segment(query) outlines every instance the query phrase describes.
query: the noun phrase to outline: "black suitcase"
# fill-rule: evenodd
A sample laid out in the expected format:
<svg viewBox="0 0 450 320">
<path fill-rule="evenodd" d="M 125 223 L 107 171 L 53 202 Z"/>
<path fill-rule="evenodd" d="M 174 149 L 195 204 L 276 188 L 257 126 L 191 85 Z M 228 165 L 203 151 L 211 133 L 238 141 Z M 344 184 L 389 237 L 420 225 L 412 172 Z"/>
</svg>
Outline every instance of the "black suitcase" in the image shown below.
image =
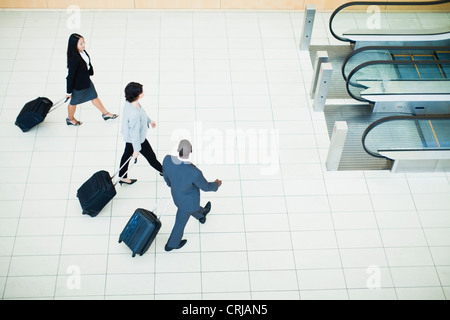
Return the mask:
<svg viewBox="0 0 450 320">
<path fill-rule="evenodd" d="M 160 220 L 162 213 L 159 219 L 154 212 L 164 195 L 159 200 L 153 211 L 140 208 L 137 208 L 120 235 L 119 239 L 119 243 L 123 242 L 132 250 L 132 257 L 135 257 L 137 253 L 141 256 L 146 253 L 155 239 L 162 225 Z M 164 211 L 166 210 L 169 203 L 168 202 Z"/>
<path fill-rule="evenodd" d="M 36 99 L 25 104 L 18 116 L 17 116 L 15 124 L 24 132 L 27 132 L 37 125 L 43 122 L 52 107 L 56 107 L 63 104 L 60 103 L 69 100 L 65 98 L 59 101 L 54 105 L 52 101 L 45 97 L 40 97 Z"/>
<path fill-rule="evenodd" d="M 108 172 L 103 170 L 97 172 L 90 178 L 78 189 L 77 194 L 80 204 L 83 210 L 82 213 L 89 216 L 93 217 L 97 216 L 104 207 L 113 199 L 116 194 L 116 189 Z"/>
<path fill-rule="evenodd" d="M 83 211 L 82 210 L 83 215 L 88 215 L 92 217 L 96 217 L 107 204 L 114 198 L 117 193 L 115 187 L 119 180 L 114 183 L 113 180 L 122 168 L 121 168 L 111 177 L 107 171 L 102 170 L 95 173 L 77 190 L 77 196 Z M 133 158 L 131 156 L 122 167 Z"/>
<path fill-rule="evenodd" d="M 119 237 L 119 243 L 123 242 L 131 249 L 133 258 L 138 253 L 141 257 L 146 252 L 147 252 L 157 235 L 162 225 L 160 221 L 154 213 L 145 209 L 140 208 L 135 211 Z"/>
</svg>

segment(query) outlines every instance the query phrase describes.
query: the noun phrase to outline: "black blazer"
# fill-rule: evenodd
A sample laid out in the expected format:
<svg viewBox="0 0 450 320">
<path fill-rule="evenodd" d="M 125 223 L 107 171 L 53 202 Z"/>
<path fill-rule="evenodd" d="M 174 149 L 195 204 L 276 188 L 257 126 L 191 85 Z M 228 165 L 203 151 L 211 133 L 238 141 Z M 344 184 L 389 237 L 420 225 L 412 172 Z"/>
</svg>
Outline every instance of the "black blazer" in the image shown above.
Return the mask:
<svg viewBox="0 0 450 320">
<path fill-rule="evenodd" d="M 73 58 L 68 61 L 68 66 L 67 87 L 67 93 L 71 94 L 74 89 L 79 90 L 86 89 L 90 87 L 90 78 L 94 73 L 94 71 L 91 63 L 89 63 L 90 67 L 88 71 L 86 63 L 80 56 L 79 60 L 77 56 L 77 58 Z M 89 56 L 86 51 L 86 53 L 90 59 Z"/>
</svg>

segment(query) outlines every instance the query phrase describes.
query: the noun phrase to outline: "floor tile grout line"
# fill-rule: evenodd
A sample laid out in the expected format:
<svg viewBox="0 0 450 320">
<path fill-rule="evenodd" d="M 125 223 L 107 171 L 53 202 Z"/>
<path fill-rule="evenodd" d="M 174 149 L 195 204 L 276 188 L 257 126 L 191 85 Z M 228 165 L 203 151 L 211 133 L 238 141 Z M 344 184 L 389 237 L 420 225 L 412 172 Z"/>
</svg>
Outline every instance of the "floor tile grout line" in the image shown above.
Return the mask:
<svg viewBox="0 0 450 320">
<path fill-rule="evenodd" d="M 280 156 L 278 150 L 280 149 L 279 140 L 275 139 L 276 140 L 275 145 L 277 152 L 278 170 L 280 171 L 281 179 L 282 183 L 281 184 L 283 191 L 283 196 L 286 213 L 290 242 L 291 246 L 291 250 L 293 261 L 293 267 L 295 272 L 296 286 L 298 294 L 299 299 L 301 299 L 300 285 L 299 276 L 297 269 L 297 263 L 295 255 L 294 246 L 291 229 L 289 216 L 288 207 L 286 199 L 286 192 L 284 184 L 283 176 L 283 172 L 280 166 L 281 161 Z M 264 63 L 264 68 L 266 83 L 268 90 L 268 94 L 271 112 L 272 114 L 272 123 L 275 129 L 275 124 L 270 87 L 270 83 L 269 78 L 267 71 L 267 67 L 264 50 L 264 41 L 262 40 L 261 23 L 261 17 L 259 14 L 257 18 L 258 22 L 258 26 L 260 37 L 261 44 L 262 56 Z M 276 133 L 276 131 L 273 132 Z"/>
<path fill-rule="evenodd" d="M 378 235 L 380 239 L 382 249 L 387 266 L 386 266 L 389 271 L 389 275 L 391 279 L 393 288 L 395 293 L 396 299 L 400 299 L 398 297 L 398 293 L 396 288 L 394 278 L 392 274 L 391 265 L 390 267 L 388 256 L 386 252 L 386 248 L 381 232 L 382 229 L 380 229 L 378 220 L 375 209 L 373 204 L 373 200 L 372 196 L 369 191 L 369 197 L 372 208 L 373 215 L 377 226 L 376 230 L 378 231 Z M 367 181 L 367 179 L 365 171 L 363 171 L 364 178 L 366 185 L 367 190 L 370 190 L 370 187 Z M 379 271 L 375 269 L 373 275 L 376 276 Z M 380 282 L 381 280 L 381 275 L 379 275 L 380 277 Z M 371 274 L 368 271 L 367 274 Z M 370 265 L 368 268 L 369 269 Z M 377 267 L 379 266 L 374 266 Z"/>
<path fill-rule="evenodd" d="M 233 90 L 233 86 L 232 67 L 230 57 L 230 38 L 229 27 L 228 14 L 224 12 L 224 18 L 225 28 L 227 43 L 228 67 L 229 67 L 230 79 L 231 99 L 233 107 L 233 113 L 234 119 L 236 119 L 235 104 L 235 99 Z M 245 218 L 244 221 L 244 235 L 246 250 L 246 256 L 248 280 L 249 291 L 251 300 L 253 296 L 252 292 L 252 283 L 251 279 L 250 264 L 248 252 L 248 248 L 246 231 L 245 224 Z M 244 219 L 245 214 L 244 205 L 243 200 L 244 202 L 244 196 L 242 192 L 242 185 L 240 181 L 241 198 L 242 214 Z M 241 170 L 240 161 L 238 161 L 238 166 L 239 178 L 241 175 Z M 236 131 L 236 123 L 234 120 L 234 128 Z M 237 135 L 235 140 L 238 146 Z M 239 160 L 239 153 L 237 156 Z"/>
<path fill-rule="evenodd" d="M 203 254 L 234 253 L 243 253 L 250 252 L 254 253 L 271 252 L 291 252 L 293 249 L 248 249 L 250 250 L 243 249 L 229 250 L 212 250 L 202 251 Z M 352 251 L 383 249 L 385 248 L 390 249 L 425 249 L 429 247 L 423 245 L 421 246 L 401 246 L 383 247 L 379 246 L 357 247 L 346 247 L 341 249 Z M 292 251 L 300 251 L 305 252 L 337 250 L 337 247 L 324 247 L 320 248 L 303 248 L 295 249 Z M 59 254 L 54 253 L 52 254 L 19 254 L 15 257 L 59 257 Z M 390 266 L 390 268 L 410 268 L 433 267 L 433 265 L 425 264 L 417 264 L 412 266 L 404 265 L 398 265 Z M 101 253 L 97 253 L 71 253 L 63 254 L 60 256 L 97 256 Z M 109 256 L 129 256 L 129 253 L 125 252 L 119 252 L 115 253 L 110 253 Z M 200 254 L 200 250 L 194 251 L 184 252 L 183 255 Z M 366 268 L 366 266 L 352 266 L 345 268 L 352 269 L 359 269 Z M 228 270 L 215 270 L 213 271 L 203 271 L 206 272 L 228 272 Z M 165 251 L 156 251 L 155 255 L 164 255 Z M 337 269 L 337 267 L 322 267 L 318 269 Z M 441 246 L 433 246 L 436 248 L 446 248 L 449 246 L 443 245 Z M 307 267 L 309 268 L 301 268 L 307 270 L 315 270 L 318 268 Z M 57 235 L 55 236 L 45 236 L 49 238 L 58 238 L 61 236 Z M 75 236 L 70 237 L 80 237 L 87 238 L 84 236 Z M 107 237 L 107 235 L 103 236 L 93 236 L 96 237 Z M 441 266 L 450 266 L 450 264 L 445 265 L 443 263 Z M 247 268 L 243 269 L 239 269 L 246 272 Z M 34 238 L 37 236 L 29 236 L 29 238 Z M 382 267 L 389 268 L 387 264 Z M 262 234 L 267 232 L 258 232 Z M 284 270 L 282 269 L 273 269 L 276 270 Z M 9 256 L 1 256 L 5 258 Z M 188 233 L 190 234 L 196 234 L 195 233 Z"/>
<path fill-rule="evenodd" d="M 193 102 L 194 100 L 194 131 L 197 121 L 197 101 L 196 96 L 197 98 L 196 91 L 196 65 L 195 60 L 196 62 L 195 55 L 195 16 L 194 12 L 191 13 L 192 39 L 192 49 L 193 57 L 192 61 L 193 65 L 193 79 L 194 97 Z M 204 298 L 203 278 L 202 265 L 202 234 L 201 225 L 199 222 L 198 227 L 199 250 L 200 251 L 199 258 L 200 260 L 199 265 L 200 271 L 199 269 L 200 275 L 200 296 L 202 301 Z"/>
<path fill-rule="evenodd" d="M 330 204 L 328 194 L 328 192 L 325 192 L 325 196 L 327 197 L 328 208 L 330 213 L 330 218 L 332 222 L 334 235 L 336 243 L 336 250 L 338 250 L 339 256 L 339 261 L 341 265 L 342 274 L 344 279 L 345 286 L 347 298 L 349 298 L 348 289 L 344 271 L 342 263 L 342 259 L 340 251 L 336 233 L 334 223 L 331 212 Z M 309 119 L 312 124 L 314 123 L 311 113 L 311 105 L 310 100 L 309 91 L 305 83 L 304 75 L 302 70 L 302 81 L 307 103 L 309 114 Z M 303 70 L 302 65 L 300 54 L 300 49 L 298 46 L 297 51 L 297 58 L 300 65 L 300 69 Z M 292 14 L 289 14 L 290 21 L 293 34 L 294 32 L 294 39 L 296 39 L 295 34 L 294 25 L 292 19 Z M 315 132 L 316 132 L 314 125 L 312 127 L 317 152 L 319 152 L 317 145 L 317 140 Z M 320 163 L 322 176 L 321 179 L 324 180 L 323 173 L 323 165 L 321 161 Z M 327 191 L 326 184 L 325 185 L 325 191 Z M 320 154 L 319 157 L 320 160 Z M 284 178 L 283 181 L 284 184 Z"/>
<path fill-rule="evenodd" d="M 341 250 L 339 244 L 338 237 L 336 231 L 335 224 L 332 213 L 331 205 L 329 197 L 328 189 L 327 188 L 326 183 L 324 183 L 324 187 L 326 192 L 325 195 L 327 199 L 327 205 L 330 213 L 330 217 L 332 225 L 332 229 L 334 237 L 336 244 L 336 248 L 338 252 L 340 265 L 341 269 L 341 273 L 345 284 L 345 288 L 347 299 L 350 299 L 348 285 L 344 267 L 342 260 Z M 314 120 L 311 113 L 314 112 L 311 105 L 310 101 L 309 91 L 303 78 L 303 83 L 303 84 L 307 99 L 309 107 L 310 121 L 314 124 Z M 313 124 L 313 132 L 314 132 L 313 136 L 317 146 L 317 141 L 316 129 Z M 324 165 L 323 161 L 321 161 L 320 164 L 322 168 L 322 180 L 325 181 L 325 178 L 323 173 Z M 299 60 L 301 66 L 300 47 L 297 52 L 297 56 Z M 292 21 L 292 17 L 290 14 L 291 24 L 293 28 Z M 317 153 L 320 153 L 318 146 L 317 149 L 316 147 Z M 320 154 L 319 155 L 320 160 Z M 302 76 L 303 77 L 303 73 Z"/>
<path fill-rule="evenodd" d="M 161 79 L 161 46 L 163 37 L 162 36 L 163 13 L 160 11 L 158 15 L 159 19 L 159 35 L 158 40 L 159 38 L 158 55 L 158 81 L 157 104 L 157 113 L 159 118 L 159 113 L 161 108 L 160 105 L 160 95 L 161 85 L 160 87 Z M 154 300 L 156 295 L 156 287 L 157 279 L 156 275 L 157 273 L 157 252 L 155 246 L 154 259 L 154 267 L 153 267 L 155 271 L 154 276 L 153 290 Z M 158 183 L 156 179 L 155 198 L 157 202 L 158 192 Z M 159 133 L 157 136 L 157 141 L 156 145 L 157 145 L 159 150 Z M 165 182 L 162 184 L 166 185 Z M 170 201 L 170 197 L 169 199 L 168 201 Z M 159 120 L 158 123 L 159 126 Z"/>
<path fill-rule="evenodd" d="M 25 198 L 26 190 L 26 183 L 23 191 L 20 208 L 20 212 L 17 218 L 17 224 L 14 236 L 13 244 L 12 245 L 8 267 L 6 272 L 5 283 L 2 292 L 2 299 L 5 299 L 5 295 L 7 291 L 7 287 L 9 276 L 11 269 L 12 263 L 14 256 L 14 251 L 20 224 L 20 220 L 23 208 L 23 203 Z M 22 28 L 19 42 L 19 46 L 21 41 L 24 28 L 28 15 L 27 13 L 27 17 L 25 17 Z M 31 155 L 30 162 L 28 165 L 28 169 L 26 181 L 27 182 L 29 178 L 29 174 L 31 166 L 32 157 Z M 19 50 L 17 47 L 16 50 L 13 64 L 12 69 L 13 70 L 16 63 L 17 55 Z M 5 98 L 9 87 L 9 81 L 5 91 Z M 33 146 L 36 142 L 36 135 L 35 133 Z M 34 147 L 31 153 L 33 156 Z M 3 111 L 3 107 L 0 111 L 2 113 Z"/>
<path fill-rule="evenodd" d="M 64 241 L 65 233 L 64 231 L 65 229 L 67 218 L 67 212 L 69 207 L 68 203 L 71 198 L 70 194 L 71 190 L 69 186 L 66 202 L 64 221 L 62 228 L 62 234 L 58 237 L 60 237 L 61 241 L 59 248 L 59 256 L 57 266 L 57 275 L 55 280 L 55 284 L 53 292 L 53 301 L 57 295 L 58 285 L 58 279 L 63 276 L 60 273 L 61 260 Z M 71 169 L 70 178 L 71 182 L 73 178 L 74 166 L 76 155 L 76 148 L 79 135 L 79 128 L 75 126 L 76 134 L 74 135 L 75 139 L 73 147 L 73 152 Z M 61 23 L 62 15 L 60 15 L 59 26 Z M 91 35 L 92 33 L 93 23 L 91 29 Z M 79 108 L 79 114 L 81 114 L 81 110 Z"/>
<path fill-rule="evenodd" d="M 105 300 L 107 295 L 108 283 L 108 277 L 109 273 L 108 270 L 110 253 L 111 243 L 111 238 L 112 234 L 111 234 L 113 218 L 113 213 L 114 199 L 112 199 L 111 204 L 109 217 L 109 225 L 108 236 L 106 257 L 105 274 L 105 284 L 103 294 L 103 299 Z M 116 168 L 119 168 L 120 166 L 121 157 L 117 151 L 115 157 Z M 120 123 L 117 128 L 115 140 L 116 144 L 116 151 L 118 148 L 117 144 L 120 136 Z M 125 18 L 125 38 L 128 30 L 128 25 L 129 19 L 128 14 L 126 14 L 124 20 Z M 122 73 L 121 71 L 122 77 L 121 81 L 123 84 L 124 76 L 125 58 L 122 59 L 122 65 Z M 125 56 L 126 50 L 127 48 L 125 44 L 123 50 Z M 119 104 L 119 109 L 120 111 L 121 104 L 120 98 L 118 102 Z M 119 117 L 116 121 L 120 121 L 123 120 Z M 116 240 L 118 241 L 119 236 Z M 118 114 L 120 115 L 119 111 Z M 117 178 L 120 179 L 120 177 Z M 95 20 L 95 15 L 94 18 Z"/>
<path fill-rule="evenodd" d="M 384 248 L 388 249 L 405 248 L 427 248 L 427 245 L 391 245 L 387 246 L 371 245 L 366 245 L 364 246 L 349 246 L 341 247 L 341 249 L 347 250 L 356 249 L 380 249 Z M 268 234 L 289 233 L 289 230 L 274 230 L 270 231 L 266 230 L 259 230 L 255 231 L 246 231 L 245 233 L 254 235 L 263 234 Z M 93 238 L 98 237 L 107 237 L 107 234 L 92 234 L 77 233 L 65 235 L 68 237 L 77 238 L 85 238 L 89 237 Z M 212 231 L 210 232 L 205 232 L 204 235 L 211 235 L 215 234 L 222 235 L 229 235 L 244 234 L 243 231 L 232 231 L 218 232 Z M 313 230 L 300 230 L 291 231 L 291 233 L 306 233 L 329 232 L 333 232 L 333 229 L 317 229 Z M 296 250 L 314 250 L 335 249 L 338 247 L 328 246 L 330 247 L 308 248 L 293 249 Z M 355 229 L 337 230 L 340 231 L 375 231 L 379 229 L 374 228 L 372 229 Z M 40 234 L 36 236 L 50 237 L 48 238 L 61 237 L 61 234 Z M 413 229 L 384 229 L 387 230 L 395 231 L 402 230 L 423 230 L 419 228 Z M 29 235 L 27 236 L 19 236 L 22 238 L 33 238 L 37 235 Z M 287 249 L 270 249 L 267 251 L 283 251 Z M 441 247 L 442 248 L 448 245 L 434 245 L 433 248 Z M 248 251 L 259 251 L 264 249 L 248 249 Z M 196 232 L 190 231 L 185 234 L 196 234 Z M 162 232 L 161 234 L 169 235 L 171 233 L 169 232 Z M 114 233 L 110 235 L 118 235 L 121 233 Z M 438 229 L 449 229 L 447 228 L 435 228 Z M 239 214 L 234 215 L 239 217 Z M 230 250 L 223 250 L 228 252 Z M 121 217 L 125 219 L 127 217 Z M 6 236 L 2 238 L 8 238 Z M 188 252 L 194 252 L 193 250 Z"/>
<path fill-rule="evenodd" d="M 412 201 L 414 204 L 416 214 L 420 224 L 421 230 L 425 240 L 426 244 L 426 246 L 425 246 L 428 250 L 436 275 L 437 278 L 441 287 L 442 293 L 445 298 L 446 296 L 446 292 L 445 294 L 444 286 L 442 282 L 441 277 L 438 270 L 438 266 L 436 266 L 435 259 L 434 259 L 432 251 L 430 247 L 428 238 L 423 225 L 421 217 L 417 208 L 416 202 L 413 195 L 414 195 L 411 188 L 410 183 L 410 182 L 407 175 L 405 178 L 411 195 Z"/>
<path fill-rule="evenodd" d="M 55 298 L 58 287 L 58 280 L 60 276 L 60 272 L 61 256 L 61 252 L 63 245 L 64 232 L 66 221 L 67 210 L 68 206 L 67 204 L 70 197 L 68 193 L 67 198 L 65 211 L 64 222 L 62 226 L 62 230 L 60 248 L 57 266 L 56 270 L 56 274 L 54 287 L 53 294 L 53 299 Z M 75 154 L 77 135 L 76 133 L 75 137 L 75 141 L 73 149 L 74 150 L 73 161 L 75 158 Z M 59 16 L 58 26 L 58 30 L 61 23 L 62 18 L 63 20 L 61 13 Z M 71 172 L 70 176 L 72 177 L 73 169 L 73 163 L 72 161 Z M 51 61 L 52 59 L 54 54 L 55 48 L 53 48 Z M 54 47 L 56 43 L 56 37 L 55 40 Z M 70 187 L 68 191 L 69 193 L 70 191 Z M 39 130 L 39 127 L 36 129 Z M 50 72 L 49 70 L 49 74 L 50 76 Z"/>
</svg>

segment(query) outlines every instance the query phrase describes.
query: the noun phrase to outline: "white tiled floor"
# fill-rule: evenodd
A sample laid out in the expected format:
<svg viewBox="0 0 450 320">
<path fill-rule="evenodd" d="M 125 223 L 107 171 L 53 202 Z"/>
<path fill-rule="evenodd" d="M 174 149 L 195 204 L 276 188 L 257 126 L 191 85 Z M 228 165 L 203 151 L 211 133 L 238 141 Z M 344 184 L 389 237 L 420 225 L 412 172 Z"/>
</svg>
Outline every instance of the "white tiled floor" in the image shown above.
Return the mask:
<svg viewBox="0 0 450 320">
<path fill-rule="evenodd" d="M 324 165 L 329 141 L 323 115 L 311 111 L 308 94 L 312 65 L 307 52 L 299 52 L 298 45 L 303 12 L 82 11 L 80 29 L 70 30 L 67 26 L 68 14 L 64 11 L 5 11 L 0 11 L 0 269 L 0 294 L 3 299 L 39 298 L 48 299 L 231 299 L 450 299 L 450 174 L 393 174 L 383 171 L 326 172 Z M 22 105 L 38 96 L 46 96 L 55 101 L 64 96 L 66 71 L 65 55 L 68 36 L 75 31 L 85 36 L 96 74 L 93 79 L 102 100 L 110 111 L 120 113 L 123 105 L 123 89 L 129 81 L 143 82 L 146 95 L 142 104 L 159 126 L 148 135 L 159 159 L 172 152 L 179 139 L 187 134 L 193 142 L 195 161 L 210 180 L 223 179 L 223 187 L 216 193 L 202 194 L 202 202 L 212 201 L 212 212 L 204 226 L 191 219 L 186 229 L 187 244 L 181 251 L 166 253 L 163 249 L 174 221 L 175 208 L 171 201 L 162 219 L 163 227 L 154 244 L 146 255 L 132 259 L 126 246 L 117 242 L 119 233 L 137 207 L 151 209 L 166 188 L 161 177 L 141 159 L 130 175 L 139 179 L 136 185 L 119 187 L 117 197 L 94 219 L 82 215 L 75 191 L 93 172 L 103 169 L 113 172 L 117 169 L 123 147 L 119 121 L 104 122 L 95 108 L 88 103 L 78 107 L 76 117 L 85 123 L 79 128 L 65 126 L 66 108 L 61 108 L 50 114 L 42 125 L 25 134 L 13 124 Z M 312 44 L 337 44 L 326 29 L 329 14 L 319 13 L 316 18 Z"/>
</svg>

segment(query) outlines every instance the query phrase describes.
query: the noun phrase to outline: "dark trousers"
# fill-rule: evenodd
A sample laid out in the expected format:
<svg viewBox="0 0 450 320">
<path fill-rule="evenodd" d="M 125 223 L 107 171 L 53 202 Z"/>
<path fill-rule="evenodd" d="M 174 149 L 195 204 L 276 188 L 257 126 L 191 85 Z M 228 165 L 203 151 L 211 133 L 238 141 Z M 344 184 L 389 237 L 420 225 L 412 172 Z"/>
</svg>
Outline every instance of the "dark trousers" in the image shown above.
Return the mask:
<svg viewBox="0 0 450 320">
<path fill-rule="evenodd" d="M 205 217 L 203 213 L 204 208 L 200 207 L 198 211 L 191 213 L 178 209 L 176 217 L 175 223 L 170 236 L 166 245 L 171 248 L 177 248 L 180 243 L 182 239 L 184 232 L 185 227 L 191 215 L 198 220 Z"/>
<path fill-rule="evenodd" d="M 141 144 L 140 154 L 144 156 L 152 167 L 159 172 L 162 173 L 162 164 L 158 161 L 154 152 L 152 148 L 147 139 Z M 134 151 L 131 143 L 126 143 L 125 149 L 121 159 L 120 167 L 122 167 L 125 163 L 132 155 Z M 128 163 L 119 171 L 119 176 L 123 178 L 127 178 L 127 174 L 129 163 Z"/>
</svg>

